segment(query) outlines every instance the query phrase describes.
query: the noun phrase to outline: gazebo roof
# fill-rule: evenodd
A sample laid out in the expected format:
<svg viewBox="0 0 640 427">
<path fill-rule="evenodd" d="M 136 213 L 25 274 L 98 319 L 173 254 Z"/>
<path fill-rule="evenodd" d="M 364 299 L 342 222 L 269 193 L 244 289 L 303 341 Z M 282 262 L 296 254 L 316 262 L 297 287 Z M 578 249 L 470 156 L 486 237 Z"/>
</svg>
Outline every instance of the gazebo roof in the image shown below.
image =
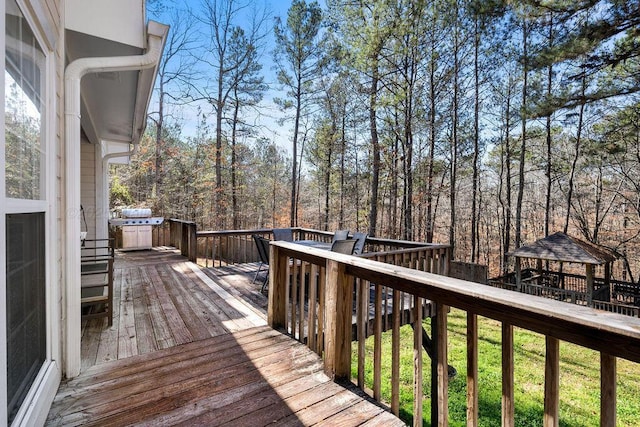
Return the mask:
<svg viewBox="0 0 640 427">
<path fill-rule="evenodd" d="M 561 232 L 557 232 L 531 244 L 523 246 L 507 254 L 515 257 L 537 259 L 552 261 L 577 263 L 588 264 L 602 264 L 613 261 L 620 256 L 613 250 L 578 239 L 569 236 Z"/>
</svg>

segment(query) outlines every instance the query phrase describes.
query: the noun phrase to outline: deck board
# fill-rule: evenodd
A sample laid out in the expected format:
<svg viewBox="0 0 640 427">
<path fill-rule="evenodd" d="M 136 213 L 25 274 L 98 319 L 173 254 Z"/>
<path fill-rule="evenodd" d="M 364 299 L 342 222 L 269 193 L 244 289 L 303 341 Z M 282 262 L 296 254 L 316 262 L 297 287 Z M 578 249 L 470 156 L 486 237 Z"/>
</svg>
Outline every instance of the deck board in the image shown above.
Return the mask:
<svg viewBox="0 0 640 427">
<path fill-rule="evenodd" d="M 236 270 L 230 269 L 203 270 L 179 256 L 173 250 L 165 249 L 119 254 L 116 261 L 114 287 L 115 304 L 113 326 L 108 328 L 106 319 L 94 319 L 83 322 L 82 347 L 82 373 L 76 378 L 63 382 L 54 400 L 46 425 L 128 425 L 151 426 L 182 425 L 232 426 L 293 425 L 338 425 L 353 426 L 368 422 L 372 425 L 404 425 L 399 420 L 376 404 L 332 381 L 324 374 L 320 358 L 303 345 L 285 335 L 266 326 L 266 297 L 260 293 L 260 283 L 252 284 L 252 267 Z"/>
<path fill-rule="evenodd" d="M 382 416 L 387 425 L 398 425 L 398 420 L 383 409 L 333 382 L 323 373 L 321 359 L 304 346 L 284 335 L 263 325 L 237 333 L 225 334 L 151 353 L 150 357 L 142 355 L 94 366 L 76 378 L 63 384 L 55 400 L 46 425 L 211 425 L 258 426 L 274 424 L 281 425 L 313 425 L 322 421 L 326 425 L 356 425 Z"/>
</svg>

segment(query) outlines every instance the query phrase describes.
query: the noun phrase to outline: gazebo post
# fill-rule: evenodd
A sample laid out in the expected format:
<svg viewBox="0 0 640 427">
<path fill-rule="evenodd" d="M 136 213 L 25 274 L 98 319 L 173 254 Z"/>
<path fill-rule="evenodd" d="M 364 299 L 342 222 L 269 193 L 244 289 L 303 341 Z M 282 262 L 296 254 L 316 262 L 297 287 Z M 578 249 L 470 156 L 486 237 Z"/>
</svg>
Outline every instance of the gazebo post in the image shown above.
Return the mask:
<svg viewBox="0 0 640 427">
<path fill-rule="evenodd" d="M 543 276 L 542 263 L 542 259 L 537 259 L 537 269 L 538 277 L 537 282 L 538 286 L 542 286 L 543 284 Z"/>
<path fill-rule="evenodd" d="M 611 262 L 607 262 L 606 264 L 605 262 L 604 273 L 604 283 L 606 287 L 608 290 L 608 302 L 611 302 L 612 293 L 611 280 Z"/>
<path fill-rule="evenodd" d="M 593 299 L 594 282 L 593 269 L 593 264 L 587 263 L 586 265 L 585 263 L 586 275 L 587 297 L 587 305 L 591 307 Z"/>
<path fill-rule="evenodd" d="M 520 257 L 516 256 L 515 259 L 515 264 L 516 284 L 516 288 L 519 293 L 521 290 L 521 261 Z"/>
</svg>

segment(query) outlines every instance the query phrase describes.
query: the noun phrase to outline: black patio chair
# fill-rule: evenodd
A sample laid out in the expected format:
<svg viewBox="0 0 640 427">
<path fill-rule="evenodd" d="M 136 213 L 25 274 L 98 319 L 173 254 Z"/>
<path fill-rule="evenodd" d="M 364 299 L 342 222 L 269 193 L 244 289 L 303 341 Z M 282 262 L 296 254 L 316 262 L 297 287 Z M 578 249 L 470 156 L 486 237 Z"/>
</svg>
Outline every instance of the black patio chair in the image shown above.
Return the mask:
<svg viewBox="0 0 640 427">
<path fill-rule="evenodd" d="M 293 241 L 293 230 L 290 228 L 277 228 L 272 230 L 274 231 L 273 232 L 274 240 L 277 240 L 291 242 Z"/>
<path fill-rule="evenodd" d="M 354 255 L 359 255 L 363 253 L 363 252 L 367 237 L 368 237 L 368 233 L 360 232 L 356 232 L 353 236 L 353 240 L 357 241 L 356 242 L 353 252 Z"/>
<path fill-rule="evenodd" d="M 338 240 L 347 240 L 348 238 L 349 231 L 347 230 L 336 230 L 334 234 L 332 239 L 332 243 Z"/>
<path fill-rule="evenodd" d="M 332 244 L 331 251 L 344 254 L 352 255 L 354 251 L 354 248 L 357 242 L 356 240 L 352 239 L 345 239 L 343 240 L 335 240 Z"/>
<path fill-rule="evenodd" d="M 256 283 L 255 282 L 258 276 L 264 265 L 267 267 L 267 273 L 263 281 L 261 292 L 263 293 L 268 283 L 269 273 L 268 275 L 269 263 L 269 240 L 259 235 L 254 234 L 252 236 L 256 245 L 260 260 L 259 268 L 256 274 L 252 283 Z"/>
</svg>

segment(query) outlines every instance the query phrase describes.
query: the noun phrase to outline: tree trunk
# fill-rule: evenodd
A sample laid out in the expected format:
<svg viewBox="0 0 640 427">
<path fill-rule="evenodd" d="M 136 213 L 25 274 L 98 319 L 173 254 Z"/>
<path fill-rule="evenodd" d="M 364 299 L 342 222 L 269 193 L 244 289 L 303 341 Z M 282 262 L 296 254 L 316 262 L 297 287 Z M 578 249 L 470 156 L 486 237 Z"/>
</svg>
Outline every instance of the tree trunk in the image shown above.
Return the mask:
<svg viewBox="0 0 640 427">
<path fill-rule="evenodd" d="M 324 206 L 324 217 L 322 221 L 323 225 L 323 230 L 328 232 L 329 226 L 330 202 L 330 191 L 331 171 L 332 153 L 333 141 L 329 141 L 328 148 L 325 158 L 325 165 L 324 188 L 325 197 Z M 332 126 L 331 138 L 335 133 L 335 128 L 336 127 Z"/>
<path fill-rule="evenodd" d="M 164 106 L 164 82 L 162 78 L 159 79 L 158 117 L 156 124 L 155 165 L 155 185 L 158 208 L 160 208 L 159 215 L 164 216 L 165 206 L 162 199 L 163 195 L 163 162 L 162 155 L 164 151 L 163 142 Z"/>
<path fill-rule="evenodd" d="M 453 45 L 454 52 L 453 67 L 454 65 L 453 76 L 454 80 L 453 85 L 452 116 L 452 136 L 450 150 L 451 159 L 450 172 L 450 214 L 449 237 L 449 244 L 451 248 L 451 259 L 455 259 L 455 250 L 456 238 L 455 234 L 456 216 L 456 192 L 457 170 L 458 142 L 458 123 L 459 69 L 459 41 L 458 5 L 456 0 L 455 11 L 454 46 Z"/>
<path fill-rule="evenodd" d="M 502 207 L 502 211 L 504 223 L 502 247 L 501 270 L 504 275 L 508 272 L 508 258 L 506 254 L 510 251 L 511 235 L 511 218 L 512 214 L 511 187 L 511 165 L 510 128 L 511 124 L 510 117 L 511 93 L 512 83 L 510 74 L 507 80 L 507 89 L 504 124 L 505 134 L 503 145 L 501 152 L 500 186 L 499 193 L 499 201 Z"/>
<path fill-rule="evenodd" d="M 474 31 L 475 35 L 474 40 L 474 112 L 474 142 L 472 182 L 472 201 L 471 224 L 471 263 L 476 262 L 479 256 L 478 241 L 479 243 L 478 220 L 478 210 L 477 206 L 479 175 L 479 111 L 480 107 L 479 78 L 479 47 L 480 43 L 479 22 L 479 16 L 476 12 L 474 22 Z"/>
<path fill-rule="evenodd" d="M 291 195 L 290 222 L 291 227 L 297 227 L 297 166 L 298 168 L 297 159 L 297 154 L 298 136 L 301 111 L 301 83 L 299 76 L 298 78 L 296 89 L 296 93 L 295 97 L 296 107 L 294 129 L 293 133 L 292 162 L 292 172 Z M 300 76 L 300 71 L 299 69 L 297 75 Z"/>
<path fill-rule="evenodd" d="M 344 198 L 345 180 L 345 162 L 346 140 L 346 102 L 344 105 L 341 124 L 341 135 L 340 158 L 340 193 L 339 204 L 338 229 L 344 229 L 345 225 L 344 222 L 344 208 L 345 202 Z"/>
<path fill-rule="evenodd" d="M 231 146 L 231 175 L 232 197 L 233 230 L 237 230 L 240 229 L 239 213 L 237 195 L 237 159 L 236 146 L 237 128 L 239 109 L 239 102 L 236 92 L 232 123 Z"/>
<path fill-rule="evenodd" d="M 582 130 L 583 126 L 583 119 L 585 106 L 584 102 L 580 104 L 577 129 L 576 132 L 575 151 L 570 171 L 570 175 L 568 184 L 567 205 L 563 230 L 565 234 L 568 232 L 573 193 L 575 173 L 580 152 Z M 583 97 L 586 89 L 586 79 L 583 74 L 582 81 L 581 94 Z"/>
<path fill-rule="evenodd" d="M 545 214 L 544 233 L 546 237 L 550 234 L 551 210 L 551 196 L 552 188 L 551 167 L 552 155 L 551 151 L 552 147 L 552 116 L 550 112 L 546 119 L 546 157 L 547 155 L 545 175 L 547 182 L 547 188 L 545 202 Z M 553 73 L 553 65 L 549 64 L 547 72 L 547 98 L 551 100 Z M 553 14 L 550 12 L 549 19 L 549 32 L 548 36 L 549 40 L 549 47 L 553 46 Z"/>
<path fill-rule="evenodd" d="M 516 210 L 515 243 L 516 247 L 520 247 L 522 243 L 522 207 L 525 183 L 525 164 L 527 119 L 527 100 L 528 93 L 527 89 L 528 81 L 528 59 L 527 55 L 528 47 L 528 42 L 527 23 L 523 20 L 523 79 L 521 115 L 521 143 L 519 167 L 519 184 L 517 197 Z"/>
<path fill-rule="evenodd" d="M 371 138 L 372 160 L 372 169 L 369 222 L 369 236 L 376 236 L 377 228 L 377 211 L 378 197 L 379 177 L 381 160 L 380 159 L 380 150 L 377 127 L 377 104 L 379 72 L 378 65 L 378 52 L 373 54 L 372 63 L 372 75 L 370 91 L 369 108 L 370 134 Z"/>
<path fill-rule="evenodd" d="M 434 235 L 434 211 L 433 204 L 434 182 L 435 138 L 436 140 L 436 91 L 435 74 L 436 66 L 435 43 L 432 39 L 431 48 L 431 52 L 429 66 L 429 100 L 430 104 L 429 119 L 429 148 L 427 174 L 426 203 L 426 242 L 432 243 Z"/>
<path fill-rule="evenodd" d="M 391 202 L 388 208 L 388 213 L 389 223 L 386 232 L 383 231 L 386 237 L 394 238 L 399 238 L 399 230 L 398 213 L 402 214 L 398 208 L 399 188 L 400 148 L 401 143 L 399 134 L 394 131 L 394 141 L 392 158 L 393 160 L 391 163 L 392 169 L 390 172 L 391 180 L 390 199 Z M 398 117 L 398 105 L 394 109 L 394 121 L 396 129 L 400 129 L 400 125 Z M 403 201 L 401 209 L 404 213 L 405 205 Z"/>
<path fill-rule="evenodd" d="M 226 216 L 222 204 L 222 198 L 223 194 L 222 185 L 222 122 L 224 102 L 223 95 L 223 85 L 224 69 L 223 71 L 224 58 L 221 56 L 219 62 L 220 66 L 218 76 L 218 89 L 216 101 L 216 138 L 215 161 L 216 183 L 215 185 L 214 196 L 216 203 L 216 207 L 214 221 L 218 230 L 224 229 L 224 220 Z"/>
</svg>

